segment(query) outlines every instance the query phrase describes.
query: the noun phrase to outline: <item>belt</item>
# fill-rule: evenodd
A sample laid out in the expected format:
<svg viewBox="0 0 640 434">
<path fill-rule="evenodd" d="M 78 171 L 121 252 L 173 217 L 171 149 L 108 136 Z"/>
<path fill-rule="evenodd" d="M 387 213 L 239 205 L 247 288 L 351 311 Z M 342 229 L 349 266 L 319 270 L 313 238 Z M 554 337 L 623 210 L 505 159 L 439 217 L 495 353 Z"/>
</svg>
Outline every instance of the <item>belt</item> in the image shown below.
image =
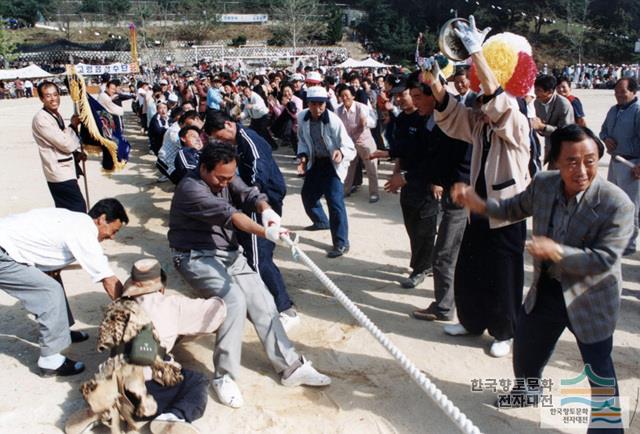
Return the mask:
<svg viewBox="0 0 640 434">
<path fill-rule="evenodd" d="M 186 249 L 176 248 L 171 249 L 173 250 L 180 253 L 190 253 L 191 249 Z"/>
</svg>

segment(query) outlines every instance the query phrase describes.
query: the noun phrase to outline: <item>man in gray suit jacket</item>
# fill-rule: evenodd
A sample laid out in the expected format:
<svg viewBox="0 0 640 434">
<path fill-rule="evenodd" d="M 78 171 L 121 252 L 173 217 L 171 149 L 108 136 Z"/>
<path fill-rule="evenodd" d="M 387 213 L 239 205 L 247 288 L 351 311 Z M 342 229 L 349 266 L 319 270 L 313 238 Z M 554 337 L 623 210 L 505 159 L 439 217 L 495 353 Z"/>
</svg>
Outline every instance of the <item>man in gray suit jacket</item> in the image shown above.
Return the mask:
<svg viewBox="0 0 640 434">
<path fill-rule="evenodd" d="M 620 188 L 597 176 L 598 161 L 604 151 L 604 146 L 589 129 L 575 125 L 569 125 L 555 131 L 551 137 L 550 160 L 556 164 L 559 170 L 539 173 L 525 191 L 509 199 L 482 201 L 469 186 L 457 185 L 452 194 L 455 200 L 472 211 L 501 219 L 515 220 L 533 216 L 533 238 L 527 244 L 527 249 L 534 259 L 534 279 L 517 321 L 513 347 L 513 363 L 516 378 L 540 378 L 544 367 L 551 355 L 558 339 L 566 326 L 575 335 L 584 363 L 591 365 L 592 372 L 601 377 L 615 379 L 615 372 L 611 356 L 612 338 L 619 312 L 621 284 L 621 256 L 633 232 L 633 204 Z"/>
<path fill-rule="evenodd" d="M 532 119 L 532 128 L 539 134 L 544 137 L 545 143 L 545 162 L 550 162 L 549 156 L 551 143 L 551 134 L 557 129 L 575 122 L 573 108 L 569 100 L 555 91 L 556 85 L 556 79 L 550 75 L 541 75 L 536 80 L 534 84 L 534 89 L 536 97 L 534 104 L 536 113 L 536 117 Z M 551 163 L 549 169 L 555 168 Z"/>
</svg>

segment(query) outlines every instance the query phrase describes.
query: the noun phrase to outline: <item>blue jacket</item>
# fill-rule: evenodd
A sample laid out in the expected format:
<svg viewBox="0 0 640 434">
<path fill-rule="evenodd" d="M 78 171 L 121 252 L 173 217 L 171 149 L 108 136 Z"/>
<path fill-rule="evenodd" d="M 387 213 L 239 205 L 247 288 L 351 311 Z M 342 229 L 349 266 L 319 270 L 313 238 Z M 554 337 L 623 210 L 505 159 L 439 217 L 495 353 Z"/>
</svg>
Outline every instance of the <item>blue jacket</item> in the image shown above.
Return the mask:
<svg viewBox="0 0 640 434">
<path fill-rule="evenodd" d="M 197 169 L 199 165 L 200 156 L 201 152 L 195 149 L 191 148 L 181 148 L 176 155 L 174 164 L 175 166 L 175 170 L 173 174 L 176 178 L 175 183 L 177 184 L 188 172 L 193 171 Z"/>
<path fill-rule="evenodd" d="M 250 186 L 255 186 L 263 193 L 267 195 L 270 204 L 279 215 L 282 211 L 282 203 L 286 193 L 286 185 L 282 174 L 272 155 L 271 145 L 252 129 L 245 128 L 237 123 L 236 144 L 238 156 L 238 171 L 240 176 L 245 183 Z"/>
</svg>

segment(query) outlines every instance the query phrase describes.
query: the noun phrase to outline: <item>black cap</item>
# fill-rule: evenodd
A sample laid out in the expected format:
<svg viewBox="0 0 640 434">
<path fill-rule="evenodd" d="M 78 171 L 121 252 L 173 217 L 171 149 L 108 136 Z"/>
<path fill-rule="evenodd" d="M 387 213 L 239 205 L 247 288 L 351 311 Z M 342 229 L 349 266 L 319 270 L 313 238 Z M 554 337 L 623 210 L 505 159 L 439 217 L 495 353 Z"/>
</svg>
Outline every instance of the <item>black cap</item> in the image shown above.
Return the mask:
<svg viewBox="0 0 640 434">
<path fill-rule="evenodd" d="M 392 89 L 390 91 L 391 94 L 397 94 L 402 92 L 407 89 L 407 82 L 405 76 L 401 76 L 397 75 L 399 76 L 393 76 L 388 82 L 392 85 Z"/>
</svg>

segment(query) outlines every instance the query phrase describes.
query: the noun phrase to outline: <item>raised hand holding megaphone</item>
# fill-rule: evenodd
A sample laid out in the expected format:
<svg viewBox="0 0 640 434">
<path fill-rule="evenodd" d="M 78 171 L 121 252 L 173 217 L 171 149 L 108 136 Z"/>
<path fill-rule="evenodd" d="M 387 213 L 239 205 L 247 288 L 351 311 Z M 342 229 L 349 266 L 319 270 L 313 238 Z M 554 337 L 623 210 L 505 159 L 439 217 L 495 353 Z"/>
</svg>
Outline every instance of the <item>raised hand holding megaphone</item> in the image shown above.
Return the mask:
<svg viewBox="0 0 640 434">
<path fill-rule="evenodd" d="M 454 32 L 460 39 L 460 40 L 469 53 L 470 55 L 482 51 L 482 45 L 487 35 L 491 30 L 490 26 L 481 31 L 479 31 L 476 26 L 474 15 L 470 15 L 468 23 L 461 21 L 457 21 L 454 25 Z"/>
</svg>

